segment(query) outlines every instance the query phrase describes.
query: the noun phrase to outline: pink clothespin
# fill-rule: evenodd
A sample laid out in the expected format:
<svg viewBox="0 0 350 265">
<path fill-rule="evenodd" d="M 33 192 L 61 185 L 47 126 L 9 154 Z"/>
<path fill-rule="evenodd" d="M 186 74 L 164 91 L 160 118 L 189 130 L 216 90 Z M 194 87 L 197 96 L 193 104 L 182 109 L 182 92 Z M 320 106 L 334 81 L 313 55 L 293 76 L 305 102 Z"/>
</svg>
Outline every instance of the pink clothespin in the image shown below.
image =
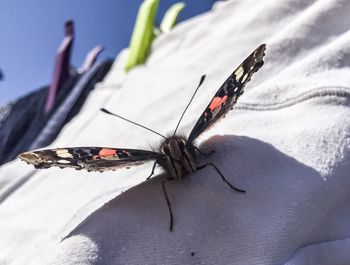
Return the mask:
<svg viewBox="0 0 350 265">
<path fill-rule="evenodd" d="M 49 88 L 48 95 L 46 101 L 44 110 L 45 114 L 49 113 L 54 105 L 57 92 L 64 83 L 69 77 L 70 56 L 74 38 L 74 24 L 72 20 L 68 20 L 65 24 L 65 36 L 59 47 L 57 51 L 55 62 L 54 71 L 52 81 Z"/>
</svg>

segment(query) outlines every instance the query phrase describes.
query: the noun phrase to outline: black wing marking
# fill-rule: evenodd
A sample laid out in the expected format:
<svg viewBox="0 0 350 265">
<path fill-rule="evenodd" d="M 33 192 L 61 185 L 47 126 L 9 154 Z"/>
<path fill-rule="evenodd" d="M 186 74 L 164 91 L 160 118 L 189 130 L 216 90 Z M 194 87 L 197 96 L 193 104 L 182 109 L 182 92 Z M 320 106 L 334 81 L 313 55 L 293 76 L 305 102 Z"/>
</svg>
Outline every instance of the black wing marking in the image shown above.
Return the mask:
<svg viewBox="0 0 350 265">
<path fill-rule="evenodd" d="M 26 152 L 18 155 L 18 158 L 28 163 L 33 165 L 37 168 L 42 168 L 57 167 L 64 168 L 85 169 L 89 171 L 101 171 L 99 172 L 114 170 L 124 167 L 136 166 L 152 160 L 161 159 L 161 155 L 151 151 L 132 149 L 120 149 L 104 147 L 80 147 L 74 148 L 61 148 Z"/>
<path fill-rule="evenodd" d="M 213 98 L 198 120 L 191 132 L 189 136 L 189 143 L 193 142 L 200 134 L 213 125 L 221 118 L 230 110 L 232 109 L 240 95 L 243 94 L 245 84 L 251 79 L 251 76 L 264 64 L 263 58 L 266 46 L 265 44 L 262 44 L 239 65 L 239 66 L 227 79 L 222 85 Z"/>
</svg>

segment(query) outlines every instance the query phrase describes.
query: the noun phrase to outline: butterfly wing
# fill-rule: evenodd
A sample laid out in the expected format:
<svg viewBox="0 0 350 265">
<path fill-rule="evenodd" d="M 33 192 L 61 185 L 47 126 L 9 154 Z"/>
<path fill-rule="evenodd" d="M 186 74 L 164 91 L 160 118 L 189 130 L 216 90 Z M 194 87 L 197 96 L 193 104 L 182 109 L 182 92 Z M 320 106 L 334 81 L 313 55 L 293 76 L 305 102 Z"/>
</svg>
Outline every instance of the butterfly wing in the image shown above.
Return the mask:
<svg viewBox="0 0 350 265">
<path fill-rule="evenodd" d="M 263 65 L 263 58 L 266 47 L 266 45 L 262 44 L 239 65 L 239 66 L 227 79 L 222 85 L 213 98 L 198 120 L 191 132 L 189 138 L 190 143 L 194 141 L 201 133 L 213 125 L 221 118 L 223 118 L 226 113 L 231 110 L 237 101 L 238 97 L 243 94 L 243 90 L 246 83 L 250 80 L 252 75 Z"/>
<path fill-rule="evenodd" d="M 17 157 L 26 162 L 35 166 L 35 168 L 44 168 L 55 167 L 66 168 L 85 169 L 89 171 L 101 171 L 99 172 L 114 170 L 123 167 L 127 167 L 139 165 L 149 161 L 159 159 L 161 155 L 151 151 L 132 149 L 120 149 L 101 147 L 78 147 L 76 148 L 63 148 L 43 150 L 27 152 L 19 154 Z"/>
</svg>

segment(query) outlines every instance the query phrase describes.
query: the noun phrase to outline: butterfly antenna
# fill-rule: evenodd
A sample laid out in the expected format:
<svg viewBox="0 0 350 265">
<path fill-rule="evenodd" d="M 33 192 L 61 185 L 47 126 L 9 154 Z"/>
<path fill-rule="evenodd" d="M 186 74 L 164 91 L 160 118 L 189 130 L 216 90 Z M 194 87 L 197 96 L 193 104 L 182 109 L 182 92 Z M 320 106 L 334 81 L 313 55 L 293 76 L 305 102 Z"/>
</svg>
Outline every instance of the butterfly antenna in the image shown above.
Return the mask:
<svg viewBox="0 0 350 265">
<path fill-rule="evenodd" d="M 105 113 L 110 115 L 115 116 L 126 121 L 143 128 L 156 134 L 164 138 L 164 139 L 168 139 L 168 138 L 157 132 L 153 130 L 138 123 L 132 121 L 123 117 L 113 113 L 109 111 L 104 108 L 101 108 L 100 110 Z"/>
<path fill-rule="evenodd" d="M 178 122 L 173 135 L 175 136 L 177 130 L 180 124 L 183 117 L 191 103 L 197 92 L 200 87 L 204 81 L 206 76 L 207 75 L 202 75 L 199 83 L 193 95 L 192 96 L 192 97 L 189 102 L 182 114 Z"/>
</svg>

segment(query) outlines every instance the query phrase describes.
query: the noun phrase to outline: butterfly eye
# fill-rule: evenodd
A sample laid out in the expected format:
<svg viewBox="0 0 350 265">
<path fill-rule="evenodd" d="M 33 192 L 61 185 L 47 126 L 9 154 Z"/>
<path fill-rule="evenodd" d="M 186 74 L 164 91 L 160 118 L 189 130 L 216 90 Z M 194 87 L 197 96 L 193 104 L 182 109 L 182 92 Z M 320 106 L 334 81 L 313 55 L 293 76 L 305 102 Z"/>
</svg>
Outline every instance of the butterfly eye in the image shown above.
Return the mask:
<svg viewBox="0 0 350 265">
<path fill-rule="evenodd" d="M 161 150 L 163 154 L 170 156 L 168 155 L 170 155 L 170 151 L 168 147 L 167 146 L 163 146 Z"/>
<path fill-rule="evenodd" d="M 184 150 L 186 146 L 186 144 L 184 140 L 182 139 L 178 141 L 178 144 L 181 150 Z"/>
</svg>

